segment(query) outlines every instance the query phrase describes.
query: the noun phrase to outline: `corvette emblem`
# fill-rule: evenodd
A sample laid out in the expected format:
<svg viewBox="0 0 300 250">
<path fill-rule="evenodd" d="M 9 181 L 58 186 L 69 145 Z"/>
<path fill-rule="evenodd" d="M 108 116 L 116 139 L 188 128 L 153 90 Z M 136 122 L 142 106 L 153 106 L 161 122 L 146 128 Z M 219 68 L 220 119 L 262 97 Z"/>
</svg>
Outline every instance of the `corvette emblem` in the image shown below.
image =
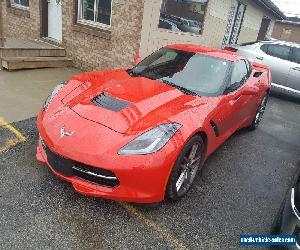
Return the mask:
<svg viewBox="0 0 300 250">
<path fill-rule="evenodd" d="M 60 134 L 61 138 L 62 138 L 66 136 L 70 136 L 74 135 L 75 131 L 66 131 L 64 126 L 63 126 L 60 131 Z"/>
</svg>

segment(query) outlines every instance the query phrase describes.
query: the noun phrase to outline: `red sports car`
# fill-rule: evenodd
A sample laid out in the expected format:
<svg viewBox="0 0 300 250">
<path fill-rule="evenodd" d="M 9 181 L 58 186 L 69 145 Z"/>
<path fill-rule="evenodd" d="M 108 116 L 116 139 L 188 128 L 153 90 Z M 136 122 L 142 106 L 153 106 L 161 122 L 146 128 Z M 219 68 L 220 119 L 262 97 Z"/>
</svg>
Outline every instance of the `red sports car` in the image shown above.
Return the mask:
<svg viewBox="0 0 300 250">
<path fill-rule="evenodd" d="M 170 45 L 159 50 L 140 62 L 133 68 L 91 72 L 78 75 L 57 86 L 46 101 L 37 118 L 37 125 L 40 136 L 37 149 L 37 159 L 48 165 L 54 174 L 73 185 L 74 189 L 84 195 L 141 203 L 159 202 L 167 198 L 177 200 L 184 196 L 192 185 L 206 158 L 231 135 L 242 127 L 256 128 L 264 113 L 271 84 L 270 70 L 266 66 L 251 63 L 243 57 L 228 51 L 195 45 Z"/>
</svg>

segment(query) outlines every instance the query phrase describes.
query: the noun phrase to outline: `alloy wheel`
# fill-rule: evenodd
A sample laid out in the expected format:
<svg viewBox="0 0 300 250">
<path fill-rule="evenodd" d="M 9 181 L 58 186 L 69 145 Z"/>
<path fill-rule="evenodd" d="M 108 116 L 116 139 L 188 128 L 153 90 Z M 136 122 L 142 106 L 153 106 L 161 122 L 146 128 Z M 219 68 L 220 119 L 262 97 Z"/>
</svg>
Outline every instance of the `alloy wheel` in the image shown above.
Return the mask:
<svg viewBox="0 0 300 250">
<path fill-rule="evenodd" d="M 202 148 L 200 143 L 198 142 L 191 146 L 191 148 L 183 158 L 180 164 L 180 168 L 179 175 L 176 182 L 176 191 L 179 197 L 183 195 L 188 191 L 192 184 L 195 178 L 201 163 L 201 152 Z"/>
</svg>

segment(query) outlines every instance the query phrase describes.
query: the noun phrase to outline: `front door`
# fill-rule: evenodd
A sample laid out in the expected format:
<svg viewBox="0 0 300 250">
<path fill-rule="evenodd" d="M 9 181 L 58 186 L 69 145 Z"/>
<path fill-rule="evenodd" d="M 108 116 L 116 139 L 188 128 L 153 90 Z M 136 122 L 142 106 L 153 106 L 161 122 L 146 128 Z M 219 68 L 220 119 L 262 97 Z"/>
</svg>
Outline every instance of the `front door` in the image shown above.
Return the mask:
<svg viewBox="0 0 300 250">
<path fill-rule="evenodd" d="M 292 59 L 291 57 L 292 62 L 290 64 L 290 69 L 289 73 L 287 86 L 293 89 L 298 93 L 300 93 L 300 48 L 298 48 L 294 47 L 292 51 Z"/>
<path fill-rule="evenodd" d="M 232 74 L 229 86 L 233 86 L 230 92 L 223 96 L 222 105 L 219 106 L 218 112 L 215 116 L 214 122 L 218 126 L 219 130 L 219 135 L 226 138 L 232 134 L 237 128 L 243 122 L 248 118 L 253 109 L 255 105 L 255 100 L 253 96 L 245 95 L 243 94 L 244 88 L 254 85 L 255 82 L 251 78 L 249 81 L 250 69 L 250 65 L 244 59 L 234 63 L 233 68 Z"/>
<path fill-rule="evenodd" d="M 48 0 L 48 37 L 56 40 L 60 42 L 62 41 L 62 5 L 61 0 Z"/>
<path fill-rule="evenodd" d="M 273 83 L 281 85 L 286 86 L 288 78 L 288 74 L 290 69 L 291 62 L 290 61 L 291 47 L 287 45 L 275 44 L 263 44 L 261 47 L 261 54 L 256 57 L 256 61 L 262 64 L 264 64 L 270 66 L 272 75 L 272 81 Z"/>
</svg>

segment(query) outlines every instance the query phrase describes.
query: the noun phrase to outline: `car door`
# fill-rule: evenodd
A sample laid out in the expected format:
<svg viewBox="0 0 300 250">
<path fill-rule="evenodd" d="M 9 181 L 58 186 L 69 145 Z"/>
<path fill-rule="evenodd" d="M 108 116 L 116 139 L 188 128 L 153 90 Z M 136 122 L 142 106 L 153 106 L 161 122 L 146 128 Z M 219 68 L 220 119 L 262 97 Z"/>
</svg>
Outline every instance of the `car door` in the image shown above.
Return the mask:
<svg viewBox="0 0 300 250">
<path fill-rule="evenodd" d="M 234 118 L 235 126 L 242 123 L 245 120 L 253 113 L 253 109 L 257 109 L 257 96 L 253 95 L 245 94 L 245 90 L 250 87 L 256 87 L 258 92 L 259 90 L 257 86 L 258 85 L 257 78 L 252 77 L 252 71 L 251 66 L 249 62 L 245 60 L 241 60 L 236 63 L 232 73 L 232 77 L 230 83 L 232 87 L 233 92 L 229 94 L 229 102 L 234 103 L 233 107 L 236 114 Z M 231 89 L 231 86 L 228 87 Z"/>
<path fill-rule="evenodd" d="M 269 44 L 263 44 L 260 49 L 264 52 L 261 55 L 256 57 L 256 61 L 263 64 L 267 65 L 270 67 L 272 76 L 272 82 L 276 84 L 285 86 L 287 85 L 287 81 L 290 69 L 290 61 L 291 47 L 286 45 L 280 44 L 273 44 L 267 43 Z"/>
<path fill-rule="evenodd" d="M 287 82 L 287 87 L 291 88 L 297 92 L 300 93 L 300 48 L 293 47 L 292 49 L 292 53 L 290 67 L 289 74 Z"/>
<path fill-rule="evenodd" d="M 249 72 L 249 67 L 245 60 L 241 60 L 234 63 L 233 66 L 231 76 L 228 87 L 223 96 L 220 104 L 216 111 L 213 121 L 218 129 L 219 136 L 227 137 L 234 132 L 245 118 L 249 112 L 249 105 L 252 97 L 243 94 L 243 89 L 247 86 L 249 77 L 251 72 Z"/>
</svg>

